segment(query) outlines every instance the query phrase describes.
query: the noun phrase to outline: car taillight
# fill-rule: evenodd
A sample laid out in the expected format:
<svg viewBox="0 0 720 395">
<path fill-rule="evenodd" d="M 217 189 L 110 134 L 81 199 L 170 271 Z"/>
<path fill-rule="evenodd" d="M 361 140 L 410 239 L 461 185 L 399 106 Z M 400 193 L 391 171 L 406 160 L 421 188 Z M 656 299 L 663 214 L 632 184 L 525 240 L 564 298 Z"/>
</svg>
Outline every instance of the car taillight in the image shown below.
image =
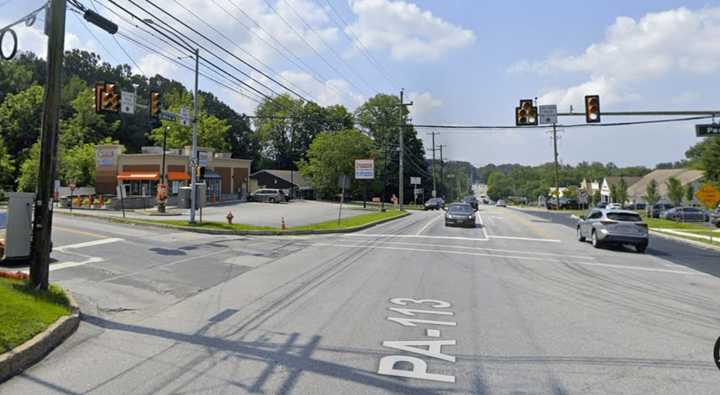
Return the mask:
<svg viewBox="0 0 720 395">
<path fill-rule="evenodd" d="M 617 222 L 615 221 L 606 220 L 603 220 L 599 222 L 604 225 L 608 225 L 617 224 Z"/>
</svg>

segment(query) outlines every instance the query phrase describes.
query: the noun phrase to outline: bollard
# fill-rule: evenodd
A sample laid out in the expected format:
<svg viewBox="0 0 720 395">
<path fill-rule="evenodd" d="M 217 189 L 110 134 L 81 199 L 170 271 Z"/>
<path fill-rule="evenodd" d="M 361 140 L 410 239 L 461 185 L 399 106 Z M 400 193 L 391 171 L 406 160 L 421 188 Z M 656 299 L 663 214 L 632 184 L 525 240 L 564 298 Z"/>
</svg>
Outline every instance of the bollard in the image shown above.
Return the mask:
<svg viewBox="0 0 720 395">
<path fill-rule="evenodd" d="M 284 217 L 281 217 L 281 229 L 283 230 L 287 230 L 286 222 L 285 221 Z"/>
<path fill-rule="evenodd" d="M 232 225 L 232 222 L 234 217 L 231 211 L 229 211 L 226 217 L 229 225 Z"/>
</svg>

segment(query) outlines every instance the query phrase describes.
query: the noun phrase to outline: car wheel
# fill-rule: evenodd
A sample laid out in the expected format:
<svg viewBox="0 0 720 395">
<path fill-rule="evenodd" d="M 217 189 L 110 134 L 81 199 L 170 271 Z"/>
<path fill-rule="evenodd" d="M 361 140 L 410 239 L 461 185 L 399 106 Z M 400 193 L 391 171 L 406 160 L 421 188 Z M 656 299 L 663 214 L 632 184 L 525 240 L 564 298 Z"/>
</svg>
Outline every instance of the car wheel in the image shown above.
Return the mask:
<svg viewBox="0 0 720 395">
<path fill-rule="evenodd" d="M 591 235 L 591 239 L 593 247 L 598 248 L 602 247 L 601 246 L 601 242 L 598 240 L 596 232 L 593 230 Z"/>
<path fill-rule="evenodd" d="M 637 244 L 639 245 L 635 245 L 635 248 L 638 253 L 645 253 L 645 252 L 647 248 L 647 244 Z"/>
<path fill-rule="evenodd" d="M 270 203 L 275 203 L 275 199 L 273 198 L 269 198 L 268 201 Z"/>
<path fill-rule="evenodd" d="M 586 240 L 586 239 L 582 234 L 581 228 L 578 225 L 577 230 L 577 238 L 579 242 L 585 242 Z"/>
</svg>

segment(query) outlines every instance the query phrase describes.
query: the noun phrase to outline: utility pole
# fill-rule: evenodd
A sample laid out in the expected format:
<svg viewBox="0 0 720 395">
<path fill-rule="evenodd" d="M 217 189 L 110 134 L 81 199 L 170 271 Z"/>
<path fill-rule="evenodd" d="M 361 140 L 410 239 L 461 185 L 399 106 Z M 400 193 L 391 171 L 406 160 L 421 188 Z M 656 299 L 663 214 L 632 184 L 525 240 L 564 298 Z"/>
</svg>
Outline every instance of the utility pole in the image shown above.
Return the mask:
<svg viewBox="0 0 720 395">
<path fill-rule="evenodd" d="M 448 146 L 446 145 L 441 144 L 440 146 L 439 144 L 440 158 L 440 178 L 439 176 L 440 182 L 440 189 L 443 189 L 444 181 L 444 171 L 443 152 L 443 148 Z"/>
<path fill-rule="evenodd" d="M 408 103 L 404 103 L 404 89 L 401 89 L 400 96 L 400 117 L 399 140 L 399 207 L 401 211 L 403 210 L 404 198 L 404 141 L 405 119 L 405 112 L 406 106 L 410 106 L 413 105 L 413 102 Z"/>
<path fill-rule="evenodd" d="M 193 121 L 192 138 L 191 161 L 191 165 L 192 169 L 191 174 L 191 200 L 190 223 L 195 223 L 195 217 L 197 206 L 197 178 L 196 173 L 198 164 L 197 161 L 197 134 L 199 110 L 198 85 L 199 63 L 199 49 L 195 49 L 195 68 L 194 91 L 194 106 Z"/>
<path fill-rule="evenodd" d="M 433 188 L 433 196 L 431 197 L 436 197 L 437 193 L 437 189 L 436 168 L 436 161 L 435 154 L 436 150 L 435 145 L 435 135 L 439 133 L 436 132 L 431 132 L 432 140 L 432 166 Z"/>
<path fill-rule="evenodd" d="M 559 175 L 558 152 L 557 147 L 557 128 L 555 123 L 553 123 L 553 134 L 554 156 L 555 180 L 557 209 L 560 210 L 560 196 Z"/>
<path fill-rule="evenodd" d="M 47 82 L 45 86 L 41 133 L 41 146 L 38 176 L 36 202 L 34 210 L 34 218 L 30 273 L 30 278 L 33 288 L 47 290 L 49 282 L 49 270 L 52 218 L 52 193 L 57 171 L 56 167 L 59 111 L 62 89 L 62 68 L 64 52 L 66 0 L 51 0 L 49 12 L 50 22 L 47 52 Z"/>
</svg>

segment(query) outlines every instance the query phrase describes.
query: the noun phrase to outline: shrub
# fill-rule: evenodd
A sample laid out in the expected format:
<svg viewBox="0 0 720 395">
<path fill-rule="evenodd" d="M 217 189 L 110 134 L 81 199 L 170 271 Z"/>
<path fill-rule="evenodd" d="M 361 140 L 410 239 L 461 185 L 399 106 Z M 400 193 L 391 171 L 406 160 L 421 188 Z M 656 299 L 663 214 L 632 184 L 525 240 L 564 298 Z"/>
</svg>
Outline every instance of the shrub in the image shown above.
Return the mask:
<svg viewBox="0 0 720 395">
<path fill-rule="evenodd" d="M 14 273 L 8 272 L 0 271 L 0 278 L 4 278 L 16 280 L 27 280 L 29 279 L 29 275 L 25 273 L 18 271 Z"/>
</svg>

